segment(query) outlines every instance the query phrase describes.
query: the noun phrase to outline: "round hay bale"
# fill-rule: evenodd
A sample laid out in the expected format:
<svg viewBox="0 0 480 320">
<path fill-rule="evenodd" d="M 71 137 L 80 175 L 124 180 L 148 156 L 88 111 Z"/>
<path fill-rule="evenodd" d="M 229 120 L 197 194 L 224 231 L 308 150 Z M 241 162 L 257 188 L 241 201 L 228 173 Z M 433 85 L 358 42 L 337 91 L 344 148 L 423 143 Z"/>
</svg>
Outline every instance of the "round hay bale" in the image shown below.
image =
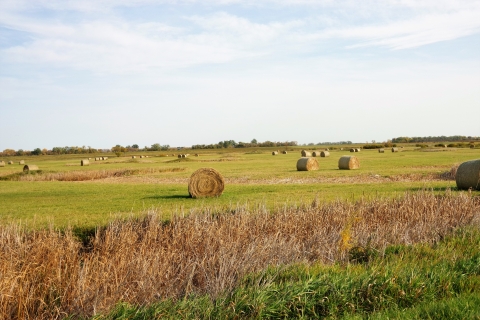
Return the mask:
<svg viewBox="0 0 480 320">
<path fill-rule="evenodd" d="M 355 148 L 355 152 L 360 152 L 362 150 L 359 148 Z"/>
<path fill-rule="evenodd" d="M 302 157 L 310 157 L 311 155 L 311 153 L 305 150 L 302 150 L 301 153 Z"/>
<path fill-rule="evenodd" d="M 186 158 L 186 154 L 181 154 L 181 158 Z"/>
<path fill-rule="evenodd" d="M 4 161 L 0 161 L 0 167 L 5 167 L 5 162 Z"/>
<path fill-rule="evenodd" d="M 385 150 L 383 148 L 379 148 L 381 149 L 378 149 L 379 154 L 380 153 L 384 153 Z"/>
<path fill-rule="evenodd" d="M 135 159 L 136 157 L 137 156 L 132 156 L 132 159 Z"/>
<path fill-rule="evenodd" d="M 339 149 L 342 151 L 345 149 L 343 147 Z"/>
<path fill-rule="evenodd" d="M 320 151 L 313 151 L 312 153 L 312 157 L 319 157 L 320 155 Z"/>
<path fill-rule="evenodd" d="M 393 152 L 399 152 L 399 149 L 395 147 L 392 147 L 391 150 Z"/>
<path fill-rule="evenodd" d="M 329 157 L 330 155 L 329 151 L 322 151 L 320 154 L 321 157 Z"/>
<path fill-rule="evenodd" d="M 358 169 L 359 167 L 359 162 L 357 157 L 353 156 L 342 156 L 339 160 L 338 165 L 339 169 L 345 170 Z"/>
<path fill-rule="evenodd" d="M 195 157 L 198 157 L 199 156 L 198 152 L 196 155 L 195 153 Z"/>
<path fill-rule="evenodd" d="M 325 151 L 329 151 L 329 148 L 325 148 L 324 152 Z"/>
<path fill-rule="evenodd" d="M 480 190 L 480 159 L 476 159 L 478 160 L 473 160 L 461 163 L 458 168 L 455 177 L 456 183 L 458 189 L 467 189 L 471 188 L 475 190 Z"/>
<path fill-rule="evenodd" d="M 350 152 L 355 152 L 356 149 L 354 148 L 350 148 Z"/>
<path fill-rule="evenodd" d="M 282 154 L 287 154 L 287 151 L 282 151 Z"/>
<path fill-rule="evenodd" d="M 278 155 L 278 151 L 273 151 L 272 154 L 273 156 Z"/>
<path fill-rule="evenodd" d="M 20 160 L 19 163 L 19 165 L 24 165 L 25 163 L 25 161 L 24 160 Z"/>
<path fill-rule="evenodd" d="M 31 171 L 35 171 L 39 169 L 37 165 L 25 165 L 23 168 L 23 172 L 25 173 L 29 173 Z"/>
<path fill-rule="evenodd" d="M 305 157 L 301 157 L 297 162 L 297 170 L 300 171 L 310 171 L 317 170 L 319 169 L 319 165 L 317 160 L 315 158 Z"/>
<path fill-rule="evenodd" d="M 83 160 L 81 160 L 81 166 L 89 166 L 89 160 L 85 159 Z"/>
<path fill-rule="evenodd" d="M 108 158 L 109 157 L 104 157 L 104 160 L 107 160 Z"/>
<path fill-rule="evenodd" d="M 8 161 L 8 163 L 9 165 L 13 164 L 13 161 Z"/>
<path fill-rule="evenodd" d="M 225 183 L 223 176 L 219 172 L 212 168 L 200 168 L 191 175 L 190 180 L 188 186 L 188 192 L 192 198 L 215 197 L 219 197 L 223 192 Z"/>
</svg>

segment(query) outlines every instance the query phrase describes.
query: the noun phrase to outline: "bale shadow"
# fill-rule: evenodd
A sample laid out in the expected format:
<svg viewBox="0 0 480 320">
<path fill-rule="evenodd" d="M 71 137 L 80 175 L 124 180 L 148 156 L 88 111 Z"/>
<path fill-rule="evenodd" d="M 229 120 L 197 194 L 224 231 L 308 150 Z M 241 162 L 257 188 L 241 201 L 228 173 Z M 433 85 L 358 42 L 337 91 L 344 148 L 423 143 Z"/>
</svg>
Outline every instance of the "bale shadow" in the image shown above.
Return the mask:
<svg viewBox="0 0 480 320">
<path fill-rule="evenodd" d="M 142 198 L 143 199 L 152 199 L 156 200 L 165 199 L 188 199 L 192 197 L 189 195 L 156 195 L 154 196 L 150 196 Z"/>
</svg>

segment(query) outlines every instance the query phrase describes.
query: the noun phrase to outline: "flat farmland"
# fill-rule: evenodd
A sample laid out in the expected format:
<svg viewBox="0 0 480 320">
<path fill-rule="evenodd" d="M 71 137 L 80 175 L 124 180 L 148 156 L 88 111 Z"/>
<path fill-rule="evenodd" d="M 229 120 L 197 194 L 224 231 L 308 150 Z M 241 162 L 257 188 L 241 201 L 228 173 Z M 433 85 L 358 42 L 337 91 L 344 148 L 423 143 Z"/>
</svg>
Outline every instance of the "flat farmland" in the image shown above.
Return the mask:
<svg viewBox="0 0 480 320">
<path fill-rule="evenodd" d="M 364 198 L 391 197 L 405 192 L 426 189 L 441 193 L 448 189 L 456 190 L 455 180 L 449 179 L 447 173 L 452 167 L 465 161 L 480 158 L 480 149 L 422 149 L 406 146 L 399 153 L 392 153 L 388 148 L 383 154 L 375 150 L 364 150 L 354 153 L 344 150 L 331 150 L 329 158 L 316 157 L 320 167 L 318 171 L 296 171 L 296 165 L 301 149 L 288 148 L 288 153 L 272 156 L 272 148 L 205 150 L 182 150 L 181 153 L 190 153 L 189 157 L 180 159 L 170 153 L 158 152 L 128 153 L 119 157 L 109 153 L 107 160 L 97 161 L 93 158 L 106 155 L 90 155 L 90 166 L 81 166 L 80 162 L 87 155 L 38 156 L 5 158 L 5 162 L 12 160 L 14 164 L 0 167 L 0 182 L 1 224 L 21 223 L 33 229 L 51 226 L 61 228 L 72 226 L 89 228 L 105 224 L 114 219 L 142 215 L 147 210 L 154 208 L 167 220 L 176 215 L 187 215 L 193 211 L 208 207 L 220 210 L 232 210 L 239 206 L 274 208 L 301 204 L 306 202 L 343 200 L 354 201 Z M 220 198 L 191 199 L 188 193 L 189 178 L 195 170 L 204 167 L 214 168 L 222 174 L 225 180 L 225 190 Z M 342 155 L 355 156 L 360 160 L 360 170 L 338 170 L 338 160 Z M 26 163 L 38 165 L 40 171 L 28 174 L 22 174 L 23 165 L 18 165 L 21 159 Z M 140 158 L 141 154 L 149 157 Z"/>
</svg>

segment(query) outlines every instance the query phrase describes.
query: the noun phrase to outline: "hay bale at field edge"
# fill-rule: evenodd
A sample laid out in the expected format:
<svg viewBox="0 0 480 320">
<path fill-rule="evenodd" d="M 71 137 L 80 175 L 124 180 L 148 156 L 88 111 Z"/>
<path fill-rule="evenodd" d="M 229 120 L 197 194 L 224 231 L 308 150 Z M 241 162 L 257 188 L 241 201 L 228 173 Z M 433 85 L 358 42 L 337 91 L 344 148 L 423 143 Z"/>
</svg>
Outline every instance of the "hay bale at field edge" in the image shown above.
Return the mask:
<svg viewBox="0 0 480 320">
<path fill-rule="evenodd" d="M 330 155 L 329 151 L 322 151 L 320 154 L 321 157 L 329 157 Z"/>
<path fill-rule="evenodd" d="M 301 157 L 297 162 L 297 171 L 312 171 L 317 170 L 319 169 L 319 165 L 317 160 L 315 158 L 305 157 Z"/>
<path fill-rule="evenodd" d="M 223 176 L 219 172 L 212 168 L 200 168 L 193 173 L 190 178 L 188 186 L 188 191 L 191 197 L 194 198 L 215 197 L 219 197 L 223 192 L 225 184 Z"/>
<path fill-rule="evenodd" d="M 357 157 L 353 156 L 342 156 L 339 160 L 338 165 L 339 169 L 343 170 L 347 170 L 358 169 L 359 167 L 359 162 Z"/>
<path fill-rule="evenodd" d="M 23 167 L 23 172 L 25 173 L 29 173 L 31 171 L 37 171 L 39 169 L 37 165 L 28 165 L 28 164 Z"/>
<path fill-rule="evenodd" d="M 89 166 L 89 160 L 85 159 L 81 160 L 81 166 Z"/>
<path fill-rule="evenodd" d="M 480 159 L 476 159 L 478 160 L 473 160 L 464 162 L 459 166 L 456 172 L 455 178 L 458 189 L 462 189 L 467 190 L 471 188 L 475 190 L 480 190 Z"/>
</svg>

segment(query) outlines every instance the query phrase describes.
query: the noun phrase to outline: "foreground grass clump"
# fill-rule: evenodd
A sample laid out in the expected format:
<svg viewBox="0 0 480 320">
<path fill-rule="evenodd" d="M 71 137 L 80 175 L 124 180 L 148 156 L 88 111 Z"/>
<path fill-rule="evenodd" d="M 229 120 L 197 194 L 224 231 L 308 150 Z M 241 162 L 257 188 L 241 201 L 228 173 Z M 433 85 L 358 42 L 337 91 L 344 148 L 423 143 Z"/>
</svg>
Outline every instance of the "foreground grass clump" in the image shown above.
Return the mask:
<svg viewBox="0 0 480 320">
<path fill-rule="evenodd" d="M 153 304 L 147 307 L 136 307 L 126 304 L 120 304 L 108 315 L 95 317 L 95 319 L 175 319 L 179 317 L 186 319 L 311 319 L 324 318 L 363 319 L 367 317 L 374 319 L 480 319 L 480 231 L 477 227 L 461 230 L 433 245 L 418 244 L 413 246 L 399 245 L 388 247 L 382 256 L 376 257 L 367 264 L 339 264 L 328 266 L 318 264 L 271 268 L 259 273 L 248 275 L 242 281 L 232 292 L 212 300 L 205 296 L 191 296 L 176 302 L 169 300 Z"/>
<path fill-rule="evenodd" d="M 325 309 L 313 309 L 317 314 L 344 313 L 349 293 L 359 301 L 351 303 L 362 312 L 372 312 L 380 309 L 394 297 L 401 299 L 403 289 L 406 302 L 398 307 L 407 307 L 421 284 L 435 282 L 435 286 L 446 292 L 443 297 L 448 298 L 459 292 L 469 292 L 478 282 L 447 284 L 448 277 L 437 278 L 436 274 L 410 273 L 392 269 L 358 277 L 338 286 L 322 275 L 330 273 L 340 281 L 345 276 L 319 267 L 319 271 L 308 268 L 302 273 L 301 269 L 279 273 L 274 267 L 300 263 L 310 265 L 355 262 L 358 266 L 345 269 L 353 275 L 363 270 L 377 255 L 398 258 L 406 249 L 390 246 L 420 243 L 433 245 L 459 227 L 479 224 L 480 199 L 465 193 L 446 193 L 440 196 L 422 191 L 395 198 L 381 198 L 353 203 L 348 201 L 306 204 L 281 208 L 272 213 L 261 206 L 254 208 L 239 207 L 226 212 L 219 212 L 207 207 L 186 217 L 175 217 L 169 222 L 162 221 L 155 211 L 151 211 L 145 218 L 114 222 L 103 228 L 99 228 L 89 241 L 80 241 L 71 231 L 61 232 L 53 230 L 28 232 L 17 226 L 0 227 L 0 294 L 0 318 L 25 318 L 48 319 L 66 316 L 87 317 L 100 313 L 107 313 L 120 302 L 142 306 L 161 301 L 175 308 L 183 303 L 190 304 L 190 296 L 205 296 L 200 300 L 207 317 L 213 303 L 221 302 L 227 292 L 232 292 L 234 310 L 227 311 L 250 317 L 282 317 L 307 312 L 301 304 L 310 294 L 312 284 L 324 289 L 315 291 L 322 296 L 314 301 L 340 301 Z M 471 251 L 468 259 L 475 259 L 470 262 L 459 262 L 465 272 L 478 274 L 478 252 Z M 383 283 L 396 277 L 395 283 L 401 283 L 400 289 L 382 297 Z M 263 277 L 244 278 L 250 274 L 260 272 L 270 265 Z M 269 305 L 281 300 L 278 311 L 268 311 Z M 422 289 L 417 295 L 436 297 L 434 293 Z M 427 246 L 422 259 L 429 261 L 432 255 Z M 453 255 L 449 263 L 461 261 Z M 451 265 L 445 264 L 445 271 L 451 270 Z M 268 291 L 256 290 L 263 285 Z M 352 293 L 353 287 L 361 290 Z"/>
</svg>

